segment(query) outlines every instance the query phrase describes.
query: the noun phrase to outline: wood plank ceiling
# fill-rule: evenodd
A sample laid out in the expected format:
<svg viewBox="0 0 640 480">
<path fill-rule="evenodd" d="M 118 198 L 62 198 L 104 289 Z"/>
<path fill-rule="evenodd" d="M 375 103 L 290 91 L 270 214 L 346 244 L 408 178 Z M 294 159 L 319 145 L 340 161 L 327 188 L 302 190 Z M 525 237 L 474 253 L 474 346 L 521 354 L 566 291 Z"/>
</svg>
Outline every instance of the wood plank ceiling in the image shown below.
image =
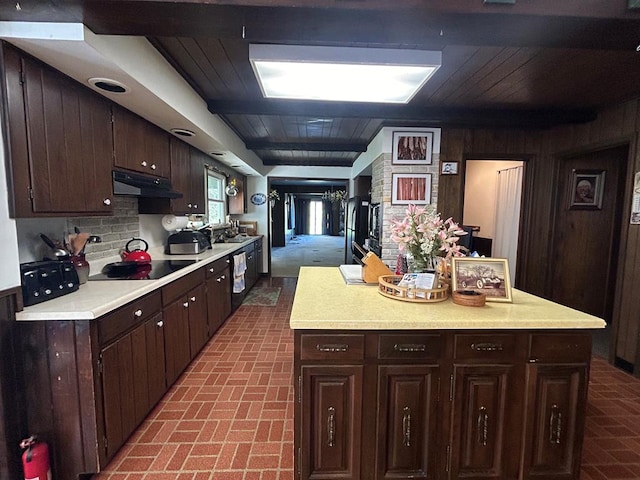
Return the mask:
<svg viewBox="0 0 640 480">
<path fill-rule="evenodd" d="M 426 126 L 515 127 L 544 128 L 561 123 L 590 121 L 600 107 L 640 96 L 640 55 L 635 48 L 640 42 L 640 11 L 630 8 L 630 0 L 517 0 L 514 5 L 493 5 L 487 0 L 444 0 L 429 2 L 414 0 L 382 0 L 350 1 L 308 0 L 302 8 L 295 0 L 161 1 L 133 0 L 83 1 L 49 0 L 46 4 L 68 9 L 69 15 L 79 16 L 94 33 L 145 35 L 208 103 L 209 110 L 221 117 L 267 165 L 350 166 L 382 126 Z M 442 66 L 407 106 L 263 100 L 249 62 L 248 51 L 251 42 L 442 50 Z M 11 12 L 0 9 L 3 20 Z"/>
</svg>

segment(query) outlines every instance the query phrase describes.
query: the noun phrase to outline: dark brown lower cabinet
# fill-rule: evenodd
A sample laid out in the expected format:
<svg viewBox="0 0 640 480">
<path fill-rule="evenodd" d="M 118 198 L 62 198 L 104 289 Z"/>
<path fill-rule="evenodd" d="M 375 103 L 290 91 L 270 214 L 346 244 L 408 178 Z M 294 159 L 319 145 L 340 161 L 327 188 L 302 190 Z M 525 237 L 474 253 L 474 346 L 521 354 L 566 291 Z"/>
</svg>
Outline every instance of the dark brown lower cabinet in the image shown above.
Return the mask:
<svg viewBox="0 0 640 480">
<path fill-rule="evenodd" d="M 391 480 L 397 478 L 429 479 L 436 478 L 437 412 L 438 402 L 439 366 L 384 365 L 379 367 L 378 383 L 379 391 L 378 411 L 377 478 Z"/>
<path fill-rule="evenodd" d="M 222 258 L 207 267 L 206 276 L 208 332 L 209 336 L 212 336 L 224 322 L 231 312 L 231 285 L 230 260 L 227 258 Z"/>
<path fill-rule="evenodd" d="M 145 417 L 166 390 L 164 379 L 157 374 L 161 371 L 164 375 L 164 352 L 160 358 L 158 350 L 158 342 L 163 336 L 163 328 L 162 313 L 158 312 L 156 315 L 101 350 L 99 360 L 103 399 L 106 458 L 111 458 Z"/>
<path fill-rule="evenodd" d="M 518 474 L 519 454 L 519 440 L 522 430 L 520 424 L 511 422 L 509 413 L 520 406 L 513 394 L 516 390 L 513 384 L 513 365 L 488 366 L 480 365 L 454 367 L 454 383 L 451 452 L 451 478 L 486 479 L 516 479 Z"/>
<path fill-rule="evenodd" d="M 295 436 L 296 474 L 302 480 L 355 479 L 389 480 L 422 479 L 508 480 L 513 479 L 578 480 L 579 476 L 591 343 L 590 333 L 569 333 L 565 331 L 390 331 L 361 331 L 295 330 L 294 369 L 296 379 Z"/>
<path fill-rule="evenodd" d="M 318 367 L 303 367 L 302 374 L 304 388 L 303 397 L 309 400 L 304 406 L 301 449 L 311 454 L 301 457 L 303 478 L 354 480 L 360 480 L 360 452 L 363 366 L 320 366 Z"/>
<path fill-rule="evenodd" d="M 575 478 L 574 473 L 580 469 L 580 450 L 576 448 L 576 440 L 583 436 L 583 419 L 579 413 L 585 411 L 588 365 L 537 365 L 528 366 L 527 402 L 531 407 L 527 418 L 528 434 L 525 439 L 525 479 L 556 480 Z"/>
</svg>

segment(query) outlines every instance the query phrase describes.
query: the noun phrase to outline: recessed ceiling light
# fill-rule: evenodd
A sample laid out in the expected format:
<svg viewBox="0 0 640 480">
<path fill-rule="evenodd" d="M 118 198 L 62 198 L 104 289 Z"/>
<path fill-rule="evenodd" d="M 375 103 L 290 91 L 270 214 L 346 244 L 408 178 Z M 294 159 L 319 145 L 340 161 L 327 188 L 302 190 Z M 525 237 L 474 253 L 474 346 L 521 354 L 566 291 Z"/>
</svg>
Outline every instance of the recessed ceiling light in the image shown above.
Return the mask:
<svg viewBox="0 0 640 480">
<path fill-rule="evenodd" d="M 180 136 L 187 137 L 191 137 L 196 136 L 194 132 L 187 129 L 177 128 L 172 128 L 170 131 L 175 134 Z"/>
<path fill-rule="evenodd" d="M 95 77 L 89 79 L 88 83 L 98 89 L 112 93 L 127 93 L 129 90 L 127 86 L 120 82 L 112 79 Z"/>
<path fill-rule="evenodd" d="M 363 102 L 408 103 L 441 65 L 442 55 L 439 51 L 368 48 L 258 44 L 250 44 L 249 57 L 263 95 L 269 98 Z"/>
<path fill-rule="evenodd" d="M 210 152 L 210 155 L 215 156 L 224 156 L 224 153 L 223 152 L 219 152 L 213 151 L 215 152 Z"/>
</svg>

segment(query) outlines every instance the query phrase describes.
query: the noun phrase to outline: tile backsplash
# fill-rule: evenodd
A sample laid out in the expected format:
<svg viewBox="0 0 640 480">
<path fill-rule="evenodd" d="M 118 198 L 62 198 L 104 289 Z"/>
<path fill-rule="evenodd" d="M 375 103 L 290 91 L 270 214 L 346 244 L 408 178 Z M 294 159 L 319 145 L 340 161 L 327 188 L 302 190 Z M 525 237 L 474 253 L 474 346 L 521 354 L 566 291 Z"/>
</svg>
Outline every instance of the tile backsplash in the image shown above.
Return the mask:
<svg viewBox="0 0 640 480">
<path fill-rule="evenodd" d="M 62 240 L 63 236 L 74 231 L 74 227 L 78 227 L 81 231 L 101 237 L 102 243 L 87 244 L 85 251 L 88 261 L 109 257 L 117 256 L 128 241 L 134 237 L 140 237 L 140 217 L 138 213 L 138 203 L 136 198 L 124 197 L 114 197 L 114 216 L 52 218 L 20 219 L 16 220 L 19 247 L 19 257 L 20 263 L 41 260 L 46 256 L 49 250 L 40 237 L 40 233 L 44 233 L 53 240 Z"/>
</svg>

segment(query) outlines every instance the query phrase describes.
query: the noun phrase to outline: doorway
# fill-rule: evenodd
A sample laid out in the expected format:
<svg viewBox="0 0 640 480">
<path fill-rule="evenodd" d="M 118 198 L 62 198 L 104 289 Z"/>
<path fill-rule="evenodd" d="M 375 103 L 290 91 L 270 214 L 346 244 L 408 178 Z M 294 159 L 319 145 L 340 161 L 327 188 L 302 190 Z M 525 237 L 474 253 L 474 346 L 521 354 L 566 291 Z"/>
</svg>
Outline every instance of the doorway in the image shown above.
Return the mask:
<svg viewBox="0 0 640 480">
<path fill-rule="evenodd" d="M 612 320 L 621 226 L 622 200 L 616 193 L 624 190 L 628 152 L 628 145 L 563 158 L 559 162 L 553 238 L 550 258 L 552 267 L 549 275 L 551 300 L 604 319 L 608 327 L 594 337 L 594 352 L 609 358 L 610 326 Z"/>
<path fill-rule="evenodd" d="M 506 160 L 484 159 L 482 160 L 467 160 L 465 166 L 465 185 L 462 223 L 467 231 L 473 231 L 473 237 L 470 243 L 470 250 L 481 255 L 504 258 L 508 258 L 511 280 L 514 285 L 516 277 L 518 239 L 524 171 L 524 160 Z"/>
</svg>

